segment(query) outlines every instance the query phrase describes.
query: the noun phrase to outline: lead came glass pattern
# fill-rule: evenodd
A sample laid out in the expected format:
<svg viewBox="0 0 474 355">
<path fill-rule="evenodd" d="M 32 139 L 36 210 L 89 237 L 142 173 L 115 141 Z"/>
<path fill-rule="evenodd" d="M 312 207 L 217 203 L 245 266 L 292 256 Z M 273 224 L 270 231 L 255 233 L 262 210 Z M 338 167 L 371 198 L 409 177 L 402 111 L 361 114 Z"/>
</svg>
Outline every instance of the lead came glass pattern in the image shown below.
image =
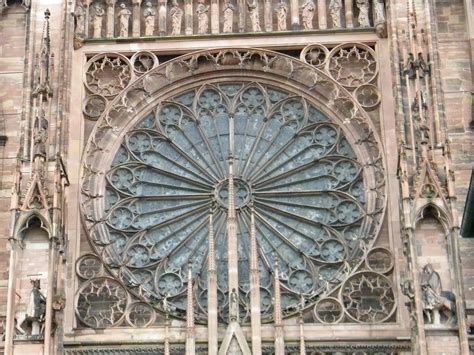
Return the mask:
<svg viewBox="0 0 474 355">
<path fill-rule="evenodd" d="M 254 205 L 259 258 L 262 319 L 272 321 L 272 269 L 278 260 L 282 288 L 282 305 L 286 315 L 297 309 L 302 293 L 309 305 L 339 285 L 348 267 L 361 257 L 361 244 L 374 242 L 376 219 L 382 215 L 373 213 L 374 207 L 368 202 L 369 190 L 376 188 L 368 183 L 354 147 L 338 122 L 319 110 L 303 96 L 265 84 L 233 81 L 229 83 L 206 84 L 162 101 L 126 134 L 106 175 L 106 187 L 103 207 L 105 211 L 105 240 L 92 240 L 103 247 L 103 259 L 113 273 L 139 298 L 159 308 L 160 300 L 166 297 L 172 316 L 184 318 L 186 305 L 186 270 L 188 262 L 192 261 L 198 322 L 205 322 L 207 315 L 207 285 L 208 229 L 209 213 L 213 214 L 215 240 L 220 322 L 228 320 L 227 219 L 230 116 L 235 120 L 234 184 L 237 223 L 240 318 L 243 322 L 249 321 L 249 256 L 250 206 Z"/>
</svg>

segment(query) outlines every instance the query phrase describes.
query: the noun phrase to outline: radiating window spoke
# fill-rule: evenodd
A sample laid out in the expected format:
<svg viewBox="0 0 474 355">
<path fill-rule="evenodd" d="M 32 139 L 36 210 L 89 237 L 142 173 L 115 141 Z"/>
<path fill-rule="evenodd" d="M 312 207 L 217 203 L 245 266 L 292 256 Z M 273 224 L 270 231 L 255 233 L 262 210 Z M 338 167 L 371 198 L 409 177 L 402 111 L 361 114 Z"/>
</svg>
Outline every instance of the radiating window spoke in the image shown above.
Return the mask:
<svg viewBox="0 0 474 355">
<path fill-rule="evenodd" d="M 263 83 L 243 82 L 208 83 L 180 93 L 161 102 L 125 135 L 105 176 L 104 223 L 108 236 L 103 243 L 104 261 L 128 288 L 143 301 L 155 306 L 166 297 L 173 316 L 180 318 L 185 316 L 186 302 L 187 264 L 192 261 L 197 322 L 205 322 L 207 315 L 207 282 L 209 214 L 213 214 L 214 237 L 220 321 L 228 321 L 228 231 L 226 227 L 228 210 L 230 142 L 233 138 L 235 168 L 234 185 L 238 243 L 239 305 L 241 321 L 249 321 L 251 205 L 254 207 L 260 282 L 262 319 L 270 322 L 273 316 L 273 269 L 278 261 L 282 290 L 282 303 L 285 315 L 297 310 L 301 293 L 311 304 L 328 291 L 327 284 L 338 286 L 339 269 L 360 252 L 360 240 L 367 232 L 367 221 L 376 219 L 367 208 L 373 205 L 367 192 L 371 185 L 365 181 L 359 150 L 346 135 L 344 127 L 315 106 L 308 97 Z M 146 323 L 147 309 L 138 307 L 136 324 Z M 232 116 L 234 124 L 231 132 L 229 121 Z"/>
</svg>

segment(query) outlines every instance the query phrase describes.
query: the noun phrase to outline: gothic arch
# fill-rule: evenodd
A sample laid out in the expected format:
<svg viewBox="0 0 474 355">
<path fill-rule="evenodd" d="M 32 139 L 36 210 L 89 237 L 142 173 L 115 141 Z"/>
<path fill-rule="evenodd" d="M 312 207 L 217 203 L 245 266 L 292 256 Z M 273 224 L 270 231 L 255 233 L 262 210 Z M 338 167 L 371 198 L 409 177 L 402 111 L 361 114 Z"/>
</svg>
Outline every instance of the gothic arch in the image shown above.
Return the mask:
<svg viewBox="0 0 474 355">
<path fill-rule="evenodd" d="M 13 236 L 23 238 L 22 235 L 29 227 L 30 229 L 30 223 L 36 218 L 40 223 L 39 227 L 47 233 L 50 238 L 50 225 L 49 220 L 42 215 L 39 211 L 30 211 L 26 213 L 23 213 L 19 216 L 17 221 L 16 226 Z"/>
</svg>

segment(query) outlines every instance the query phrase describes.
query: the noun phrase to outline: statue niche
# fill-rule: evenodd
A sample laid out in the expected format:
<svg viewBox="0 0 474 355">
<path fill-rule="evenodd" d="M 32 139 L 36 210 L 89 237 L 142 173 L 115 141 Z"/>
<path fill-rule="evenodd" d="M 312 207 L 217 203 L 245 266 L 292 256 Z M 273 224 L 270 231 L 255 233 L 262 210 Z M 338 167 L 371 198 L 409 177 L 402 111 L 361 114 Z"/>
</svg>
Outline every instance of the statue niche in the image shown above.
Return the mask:
<svg viewBox="0 0 474 355">
<path fill-rule="evenodd" d="M 425 321 L 430 324 L 452 323 L 455 319 L 455 296 L 451 291 L 443 290 L 440 277 L 438 272 L 436 272 L 431 264 L 427 264 L 423 268 L 421 276 L 421 286 L 422 292 L 423 312 L 425 317 Z"/>
</svg>

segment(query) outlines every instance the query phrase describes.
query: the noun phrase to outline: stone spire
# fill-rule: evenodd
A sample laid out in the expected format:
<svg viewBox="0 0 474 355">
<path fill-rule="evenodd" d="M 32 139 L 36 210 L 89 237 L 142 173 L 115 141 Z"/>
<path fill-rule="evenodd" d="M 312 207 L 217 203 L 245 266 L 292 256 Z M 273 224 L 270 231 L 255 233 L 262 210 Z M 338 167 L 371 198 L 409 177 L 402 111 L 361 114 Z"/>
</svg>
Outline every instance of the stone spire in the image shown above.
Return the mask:
<svg viewBox="0 0 474 355">
<path fill-rule="evenodd" d="M 255 218 L 255 210 L 252 203 L 250 207 L 251 211 L 250 236 L 250 295 L 251 317 L 252 341 L 252 350 L 253 354 L 257 354 L 261 353 L 261 322 L 260 299 L 260 278 L 258 264 L 258 249 L 256 237 Z"/>
<path fill-rule="evenodd" d="M 275 346 L 275 355 L 285 355 L 285 348 L 283 332 L 282 316 L 281 305 L 280 284 L 279 275 L 279 268 L 278 261 L 275 256 L 274 282 L 274 312 L 275 334 L 275 338 L 274 342 Z"/>
<path fill-rule="evenodd" d="M 46 101 L 53 95 L 50 83 L 50 78 L 52 70 L 54 56 L 51 52 L 50 25 L 49 21 L 51 14 L 48 8 L 46 9 L 44 15 L 45 20 L 43 28 L 43 34 L 40 49 L 40 53 L 36 55 L 36 61 L 34 69 L 34 81 L 32 94 L 33 98 L 39 97 L 40 101 Z"/>
<path fill-rule="evenodd" d="M 186 347 L 186 355 L 195 355 L 195 336 L 194 313 L 193 290 L 192 267 L 192 262 L 190 261 L 188 265 L 187 294 L 187 310 L 186 314 L 187 324 Z"/>
<path fill-rule="evenodd" d="M 217 354 L 218 350 L 218 336 L 217 291 L 217 276 L 215 258 L 215 241 L 213 219 L 213 206 L 212 206 L 209 213 L 209 222 L 208 245 L 208 321 L 208 354 L 213 355 Z"/>
</svg>

